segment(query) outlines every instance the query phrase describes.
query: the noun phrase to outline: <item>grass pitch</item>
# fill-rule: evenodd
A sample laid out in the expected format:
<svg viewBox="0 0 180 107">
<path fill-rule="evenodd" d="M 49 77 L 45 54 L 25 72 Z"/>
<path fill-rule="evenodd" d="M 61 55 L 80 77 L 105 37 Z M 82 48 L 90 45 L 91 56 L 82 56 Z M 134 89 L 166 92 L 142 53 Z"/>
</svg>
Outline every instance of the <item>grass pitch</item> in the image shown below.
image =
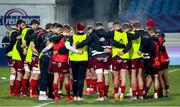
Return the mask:
<svg viewBox="0 0 180 107">
<path fill-rule="evenodd" d="M 103 106 L 101 107 L 108 106 L 151 106 L 180 106 L 180 66 L 170 66 L 169 69 L 170 88 L 170 97 L 166 98 L 162 98 L 156 99 L 151 98 L 151 95 L 153 95 L 153 85 L 151 88 L 150 93 L 149 91 L 150 98 L 142 100 L 131 100 L 130 98 L 126 98 L 122 101 L 114 101 L 112 97 L 110 95 L 108 100 L 102 102 L 96 101 L 97 95 L 93 95 L 85 96 L 84 94 L 85 101 L 78 102 L 72 101 L 66 101 L 64 96 L 59 102 L 49 101 L 38 101 L 38 99 L 34 98 L 34 99 L 27 97 L 12 97 L 8 96 L 9 88 L 9 68 L 5 67 L 0 67 L 0 106 L 32 106 L 36 107 L 53 106 L 68 106 L 66 107 L 75 106 Z M 113 91 L 113 86 L 114 85 L 110 84 L 110 91 Z M 129 89 L 128 86 L 130 85 L 127 85 L 126 91 L 127 93 Z M 110 82 L 111 80 L 111 75 L 110 77 Z"/>
</svg>

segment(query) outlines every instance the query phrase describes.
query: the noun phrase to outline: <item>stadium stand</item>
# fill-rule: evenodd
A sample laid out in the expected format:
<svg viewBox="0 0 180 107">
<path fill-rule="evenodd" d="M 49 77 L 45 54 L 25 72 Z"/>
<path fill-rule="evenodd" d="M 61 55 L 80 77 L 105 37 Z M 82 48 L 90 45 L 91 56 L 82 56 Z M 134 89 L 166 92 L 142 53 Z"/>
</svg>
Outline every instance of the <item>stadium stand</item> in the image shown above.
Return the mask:
<svg viewBox="0 0 180 107">
<path fill-rule="evenodd" d="M 130 14 L 134 13 L 137 14 L 141 13 L 148 14 L 166 14 L 164 15 L 169 14 L 180 14 L 180 0 L 131 0 L 131 1 L 126 12 L 126 13 Z"/>
</svg>

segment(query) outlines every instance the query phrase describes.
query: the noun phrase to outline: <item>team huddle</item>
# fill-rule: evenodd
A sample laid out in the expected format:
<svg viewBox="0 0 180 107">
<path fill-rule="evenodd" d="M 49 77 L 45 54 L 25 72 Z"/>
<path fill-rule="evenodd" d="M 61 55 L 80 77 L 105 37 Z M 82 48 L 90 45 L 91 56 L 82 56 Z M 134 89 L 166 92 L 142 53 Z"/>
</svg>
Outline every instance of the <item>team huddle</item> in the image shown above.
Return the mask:
<svg viewBox="0 0 180 107">
<path fill-rule="evenodd" d="M 103 101 L 108 99 L 109 85 L 113 85 L 114 89 L 112 95 L 115 100 L 123 100 L 125 96 L 127 77 L 129 77 L 130 89 L 128 95 L 133 99 L 144 99 L 147 95 L 152 83 L 154 83 L 154 98 L 156 99 L 164 96 L 169 97 L 169 85 L 168 74 L 169 58 L 164 44 L 165 42 L 165 35 L 155 28 L 155 21 L 151 19 L 146 22 L 145 30 L 138 21 L 133 21 L 129 23 L 109 22 L 106 31 L 105 26 L 102 22 L 97 22 L 95 26 L 89 25 L 87 27 L 82 23 L 77 23 L 75 29 L 67 24 L 63 25 L 58 23 L 49 23 L 43 28 L 39 27 L 40 23 L 36 20 L 31 20 L 31 27 L 27 26 L 24 20 L 18 20 L 15 28 L 11 31 L 9 36 L 10 40 L 10 44 L 4 49 L 8 58 L 8 62 L 10 69 L 10 81 L 9 96 L 24 96 L 37 97 L 41 100 L 49 100 L 53 99 L 56 101 L 60 100 L 62 92 L 64 86 L 66 93 L 65 100 L 75 100 L 79 101 L 83 100 L 83 94 L 88 95 L 98 93 L 97 101 Z M 83 91 L 84 81 L 86 81 L 86 90 Z M 109 76 L 112 76 L 112 81 L 109 81 Z"/>
</svg>

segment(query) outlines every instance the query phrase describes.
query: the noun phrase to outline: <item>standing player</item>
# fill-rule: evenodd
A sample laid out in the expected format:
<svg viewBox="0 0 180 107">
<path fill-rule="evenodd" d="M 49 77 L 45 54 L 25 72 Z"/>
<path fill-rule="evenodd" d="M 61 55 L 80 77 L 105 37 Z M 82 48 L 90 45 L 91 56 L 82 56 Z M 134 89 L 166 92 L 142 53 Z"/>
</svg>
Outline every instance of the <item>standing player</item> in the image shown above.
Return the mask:
<svg viewBox="0 0 180 107">
<path fill-rule="evenodd" d="M 157 33 L 156 35 L 155 30 L 154 28 L 148 28 L 148 32 L 151 38 L 152 36 L 153 40 L 153 43 L 155 47 L 155 49 L 153 57 L 151 57 L 152 65 L 150 66 L 152 66 L 150 70 L 147 78 L 146 89 L 146 95 L 151 85 L 152 81 L 154 81 L 154 98 L 156 99 L 158 98 L 159 86 L 158 74 L 160 65 L 159 52 L 159 40 L 153 39 L 157 37 Z"/>
<path fill-rule="evenodd" d="M 20 96 L 20 92 L 22 77 L 23 79 L 24 69 L 24 61 L 25 57 L 23 51 L 21 47 L 22 39 L 21 40 L 21 35 L 17 36 L 19 37 L 16 37 L 17 40 L 14 46 L 13 47 L 12 55 L 12 59 L 14 62 L 14 68 L 17 73 L 15 84 L 15 96 Z M 21 25 L 21 29 L 24 29 L 26 26 L 25 21 L 21 20 L 19 24 Z"/>
<path fill-rule="evenodd" d="M 86 88 L 87 88 L 84 92 L 85 95 L 88 95 L 96 92 L 97 84 L 97 79 L 96 75 L 94 71 L 93 62 L 92 56 L 91 49 L 92 48 L 88 47 L 88 68 L 86 74 Z M 89 25 L 87 27 L 87 35 L 89 36 L 92 31 L 93 31 L 93 26 Z"/>
<path fill-rule="evenodd" d="M 73 98 L 74 97 L 70 96 L 70 74 L 68 60 L 69 52 L 68 52 L 69 50 L 73 52 L 78 53 L 80 56 L 83 52 L 84 51 L 74 49 L 74 48 L 70 46 L 70 36 L 71 38 L 70 31 L 70 26 L 68 25 L 64 25 L 63 28 L 63 35 L 60 35 L 64 37 L 57 43 L 53 43 L 53 50 L 52 63 L 51 61 L 52 65 L 52 70 L 51 70 L 54 74 L 54 80 L 53 85 L 55 100 L 59 100 L 59 97 L 57 91 L 58 93 L 58 82 L 60 74 L 63 74 L 65 79 L 66 98 L 66 100 L 73 100 Z"/>
<path fill-rule="evenodd" d="M 100 23 L 96 23 L 96 30 L 94 30 L 86 40 L 81 43 L 77 44 L 76 47 L 79 48 L 80 48 L 88 44 L 93 50 L 92 49 L 92 53 L 93 59 L 94 67 L 97 77 L 97 85 L 99 93 L 99 98 L 97 100 L 101 101 L 105 101 L 103 100 L 108 98 L 107 97 L 109 86 L 109 73 L 111 57 L 110 54 L 111 52 L 109 40 L 108 42 L 106 38 L 107 37 L 107 33 L 104 29 L 104 28 L 103 24 L 99 22 Z"/>
<path fill-rule="evenodd" d="M 52 87 L 52 76 L 50 72 L 49 71 L 49 67 L 50 57 L 52 56 L 52 52 L 51 50 L 47 52 L 45 52 L 45 47 L 49 45 L 50 44 L 52 44 L 51 41 L 52 43 L 51 39 L 53 34 L 55 34 L 52 32 L 55 32 L 54 30 L 56 29 L 56 33 L 57 32 L 62 32 L 62 26 L 57 23 L 51 24 L 50 23 L 46 25 L 46 32 L 43 36 L 43 43 L 41 47 L 43 49 L 40 54 L 39 56 L 40 66 L 39 64 L 40 68 L 40 72 L 39 87 L 40 88 L 39 95 L 39 100 L 41 101 L 50 100 L 50 98 L 54 98 Z"/>
<path fill-rule="evenodd" d="M 15 87 L 16 71 L 14 67 L 13 68 L 13 63 L 14 61 L 12 60 L 13 48 L 16 43 L 20 36 L 21 29 L 22 29 L 25 23 L 23 20 L 18 20 L 16 26 L 17 27 L 11 30 L 13 31 L 11 31 L 9 36 L 10 42 L 10 44 L 5 50 L 6 53 L 8 58 L 8 64 L 10 68 L 11 73 L 10 78 L 10 86 L 9 90 L 10 88 L 9 94 L 10 96 L 14 96 L 15 95 L 14 90 L 15 92 Z"/>
<path fill-rule="evenodd" d="M 143 60 L 143 56 L 141 51 L 142 41 L 141 43 L 142 39 L 141 36 L 144 35 L 144 31 L 141 28 L 141 26 L 139 22 L 136 21 L 132 23 L 133 31 L 138 32 L 139 36 L 139 38 L 132 40 L 132 47 L 130 51 L 130 57 L 131 61 L 130 59 L 131 77 L 131 81 L 132 95 L 133 99 L 137 99 L 136 93 L 138 92 L 139 98 L 142 99 L 143 99 L 143 87 L 144 89 L 143 74 L 144 74 L 143 71 L 144 65 Z"/>
<path fill-rule="evenodd" d="M 33 38 L 32 39 L 32 34 L 34 34 L 34 32 L 38 27 L 40 23 L 38 23 L 40 22 L 36 20 L 32 20 L 31 23 L 31 27 L 27 27 L 22 30 L 22 44 L 21 46 L 24 51 L 25 57 L 26 55 L 24 65 L 25 73 L 23 77 L 22 84 L 22 95 L 28 94 L 28 85 L 30 77 L 30 76 L 32 69 L 31 65 L 32 59 L 32 49 L 31 51 L 32 42 L 31 42 Z"/>
<path fill-rule="evenodd" d="M 125 89 L 126 73 L 128 69 L 129 50 L 131 47 L 131 38 L 126 32 L 121 30 L 118 22 L 116 22 L 115 24 L 114 22 L 115 29 L 114 33 L 112 35 L 113 40 L 117 42 L 112 42 L 112 66 L 114 78 L 114 99 L 117 100 L 123 100 L 124 96 Z M 121 92 L 120 97 L 118 93 L 119 85 L 121 89 Z M 124 30 L 124 27 L 123 28 Z"/>
</svg>

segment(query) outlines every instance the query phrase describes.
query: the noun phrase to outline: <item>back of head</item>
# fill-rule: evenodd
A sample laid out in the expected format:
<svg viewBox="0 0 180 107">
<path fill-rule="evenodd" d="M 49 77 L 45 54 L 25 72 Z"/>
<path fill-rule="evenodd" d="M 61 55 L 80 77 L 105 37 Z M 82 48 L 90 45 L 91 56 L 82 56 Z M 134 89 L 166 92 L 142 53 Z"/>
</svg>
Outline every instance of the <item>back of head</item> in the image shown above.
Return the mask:
<svg viewBox="0 0 180 107">
<path fill-rule="evenodd" d="M 61 24 L 57 23 L 53 23 L 52 27 L 53 29 L 56 28 L 63 28 L 63 26 Z"/>
<path fill-rule="evenodd" d="M 122 24 L 122 30 L 124 31 L 128 31 L 130 28 L 129 23 L 125 22 Z"/>
<path fill-rule="evenodd" d="M 46 30 L 48 30 L 52 29 L 52 25 L 54 24 L 50 23 L 47 23 L 45 27 Z"/>
<path fill-rule="evenodd" d="M 116 30 L 120 29 L 120 23 L 117 21 L 116 20 L 113 24 L 114 28 L 114 30 Z"/>
<path fill-rule="evenodd" d="M 101 22 L 97 22 L 95 26 L 96 26 L 96 29 L 99 29 L 104 27 L 103 23 Z"/>
<path fill-rule="evenodd" d="M 21 25 L 23 22 L 25 25 L 25 21 L 21 19 L 19 19 L 16 24 L 16 26 Z"/>
<path fill-rule="evenodd" d="M 31 23 L 31 25 L 35 24 L 40 25 L 40 22 L 37 20 L 32 20 Z"/>
<path fill-rule="evenodd" d="M 63 27 L 63 32 L 70 32 L 71 31 L 71 27 L 67 24 L 66 23 Z"/>
<path fill-rule="evenodd" d="M 133 28 L 136 29 L 140 29 L 141 27 L 141 25 L 139 21 L 133 21 L 132 24 Z"/>
</svg>

